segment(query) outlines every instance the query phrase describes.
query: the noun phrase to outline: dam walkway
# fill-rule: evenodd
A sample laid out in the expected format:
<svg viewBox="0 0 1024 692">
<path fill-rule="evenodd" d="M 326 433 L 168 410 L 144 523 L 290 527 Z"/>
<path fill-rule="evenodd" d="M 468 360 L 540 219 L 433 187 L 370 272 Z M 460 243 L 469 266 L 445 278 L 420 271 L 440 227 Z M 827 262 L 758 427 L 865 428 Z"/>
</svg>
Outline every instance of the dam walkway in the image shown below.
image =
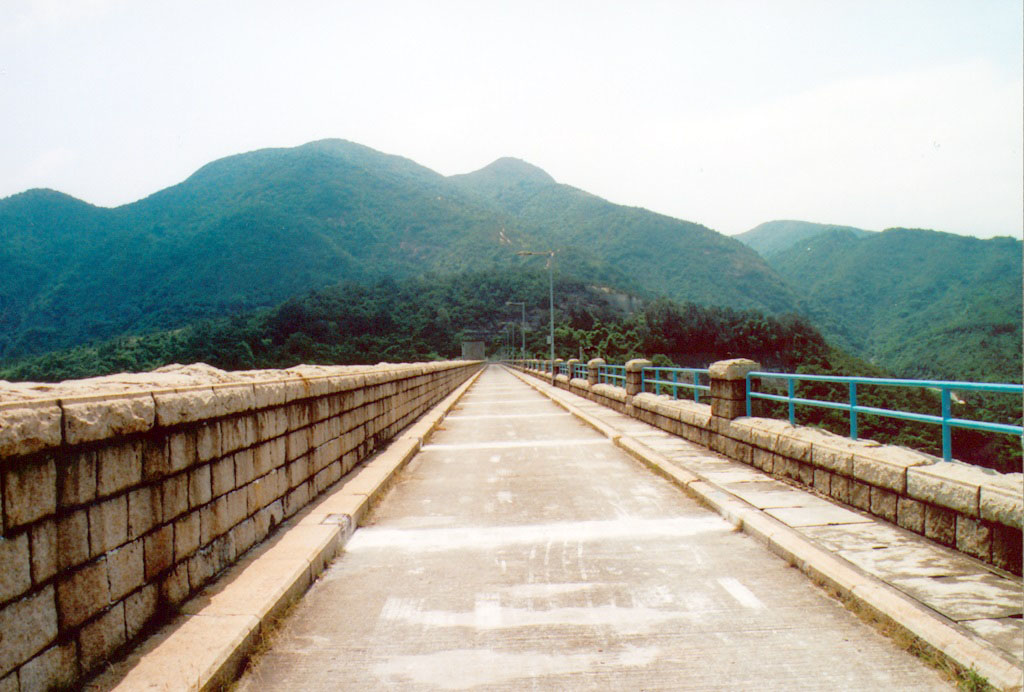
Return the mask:
<svg viewBox="0 0 1024 692">
<path fill-rule="evenodd" d="M 760 542 L 662 478 L 507 369 L 490 366 L 459 401 L 348 540 L 343 551 L 299 601 L 237 684 L 240 690 L 398 690 L 525 689 L 932 690 L 952 687 L 946 678 L 870 626 Z M 714 452 L 620 415 L 622 429 L 668 453 L 719 468 L 720 474 L 741 473 Z M 825 541 L 830 527 L 860 516 L 834 505 L 835 514 L 819 531 Z M 813 506 L 803 516 L 832 510 Z M 757 477 L 732 478 L 758 484 Z"/>
</svg>

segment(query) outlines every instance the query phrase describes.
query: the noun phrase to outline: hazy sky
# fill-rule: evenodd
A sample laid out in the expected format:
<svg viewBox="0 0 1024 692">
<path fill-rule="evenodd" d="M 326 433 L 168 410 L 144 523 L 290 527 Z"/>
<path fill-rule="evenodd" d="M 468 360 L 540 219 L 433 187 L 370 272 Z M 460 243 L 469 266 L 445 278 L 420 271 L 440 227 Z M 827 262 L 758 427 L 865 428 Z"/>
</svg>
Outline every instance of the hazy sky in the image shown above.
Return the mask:
<svg viewBox="0 0 1024 692">
<path fill-rule="evenodd" d="M 1022 3 L 1018 0 L 707 0 L 584 2 L 241 0 L 2 0 L 0 16 L 0 198 L 33 187 L 52 187 L 105 207 L 129 202 L 178 182 L 212 159 L 248 150 L 339 137 L 407 157 L 444 174 L 469 172 L 505 155 L 526 159 L 562 181 L 623 204 L 641 206 L 734 234 L 771 219 L 795 219 L 852 225 L 875 230 L 899 225 L 983 236 L 1022 234 L 1024 87 L 1022 83 Z"/>
</svg>

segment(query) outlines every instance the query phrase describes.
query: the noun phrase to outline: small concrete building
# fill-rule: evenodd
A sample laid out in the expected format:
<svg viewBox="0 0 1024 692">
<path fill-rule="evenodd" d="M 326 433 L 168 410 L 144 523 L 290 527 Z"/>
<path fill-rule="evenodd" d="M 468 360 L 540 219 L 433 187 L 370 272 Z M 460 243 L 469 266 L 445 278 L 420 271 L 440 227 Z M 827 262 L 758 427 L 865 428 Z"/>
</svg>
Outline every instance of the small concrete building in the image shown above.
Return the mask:
<svg viewBox="0 0 1024 692">
<path fill-rule="evenodd" d="M 472 341 L 462 341 L 462 360 L 485 360 L 485 343 L 481 340 L 476 340 Z"/>
</svg>

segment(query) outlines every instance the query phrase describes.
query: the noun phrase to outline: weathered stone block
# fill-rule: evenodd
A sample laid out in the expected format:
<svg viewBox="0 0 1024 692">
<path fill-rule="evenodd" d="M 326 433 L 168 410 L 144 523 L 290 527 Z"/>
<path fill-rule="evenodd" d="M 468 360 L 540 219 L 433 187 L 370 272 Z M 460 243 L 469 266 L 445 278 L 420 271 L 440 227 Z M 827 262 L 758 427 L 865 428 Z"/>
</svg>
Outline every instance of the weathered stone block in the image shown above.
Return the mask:
<svg viewBox="0 0 1024 692">
<path fill-rule="evenodd" d="M 18 672 L 20 688 L 23 692 L 42 690 L 54 690 L 71 689 L 78 676 L 77 643 L 72 641 L 50 647 L 25 664 Z"/>
<path fill-rule="evenodd" d="M 190 557 L 187 562 L 188 570 L 188 577 L 190 589 L 194 591 L 203 587 L 212 577 L 216 572 L 214 551 L 209 546 L 198 551 Z"/>
<path fill-rule="evenodd" d="M 90 556 L 88 518 L 86 509 L 82 509 L 70 514 L 56 519 L 57 539 L 57 562 L 59 570 L 64 570 L 82 563 L 88 560 Z"/>
<path fill-rule="evenodd" d="M 283 437 L 278 437 L 271 441 L 257 446 L 253 450 L 254 476 L 259 477 L 284 464 L 286 459 L 286 439 Z"/>
<path fill-rule="evenodd" d="M 200 510 L 201 537 L 200 541 L 201 545 L 207 545 L 230 528 L 228 520 L 228 502 L 226 496 L 220 496 Z"/>
<path fill-rule="evenodd" d="M 980 487 L 979 505 L 980 515 L 982 519 L 1021 529 L 1024 518 L 1024 479 L 1021 474 L 1006 474 L 996 482 L 988 481 Z"/>
<path fill-rule="evenodd" d="M 233 528 L 231 532 L 237 552 L 240 555 L 245 552 L 254 545 L 256 541 L 255 528 L 255 519 L 247 519 Z"/>
<path fill-rule="evenodd" d="M 168 444 L 167 438 L 163 434 L 155 435 L 144 437 L 141 442 L 142 448 L 142 475 L 143 481 L 157 481 L 166 476 L 170 471 L 170 464 Z"/>
<path fill-rule="evenodd" d="M 22 533 L 16 537 L 5 539 L 0 537 L 0 602 L 12 599 L 24 593 L 32 586 L 32 569 L 28 533 Z"/>
<path fill-rule="evenodd" d="M 56 508 L 57 489 L 55 463 L 51 457 L 22 462 L 3 471 L 3 501 L 4 527 L 6 531 L 28 524 L 54 512 Z"/>
<path fill-rule="evenodd" d="M 160 584 L 160 594 L 162 599 L 168 604 L 173 607 L 180 605 L 188 596 L 190 592 L 188 577 L 188 567 L 187 562 L 181 562 L 172 569 L 163 579 Z"/>
<path fill-rule="evenodd" d="M 847 504 L 851 504 L 850 499 L 849 487 L 851 482 L 847 477 L 832 473 L 830 481 L 830 489 L 829 493 L 832 498 L 840 502 Z"/>
<path fill-rule="evenodd" d="M 774 459 L 775 455 L 770 451 L 757 447 L 751 447 L 751 462 L 753 466 L 768 473 L 774 473 Z"/>
<path fill-rule="evenodd" d="M 305 456 L 294 461 L 287 466 L 288 480 L 288 487 L 293 488 L 306 481 L 309 475 L 309 458 Z"/>
<path fill-rule="evenodd" d="M 291 433 L 285 438 L 287 447 L 286 453 L 286 457 L 289 461 L 293 461 L 305 455 L 310 449 L 311 436 L 309 428 L 305 428 Z"/>
<path fill-rule="evenodd" d="M 297 487 L 285 496 L 284 507 L 285 516 L 290 517 L 309 502 L 310 497 L 308 483 L 303 483 Z"/>
<path fill-rule="evenodd" d="M 849 504 L 859 509 L 866 511 L 870 511 L 870 496 L 871 486 L 851 479 L 848 484 L 849 488 L 848 494 L 849 500 Z"/>
<path fill-rule="evenodd" d="M 107 564 L 110 594 L 110 600 L 115 601 L 120 600 L 127 594 L 135 590 L 144 583 L 144 571 L 143 540 L 137 540 L 107 554 Z"/>
<path fill-rule="evenodd" d="M 195 508 L 210 502 L 213 496 L 212 493 L 211 472 L 210 465 L 205 464 L 192 470 L 189 474 L 189 504 L 190 508 Z"/>
<path fill-rule="evenodd" d="M 128 538 L 128 524 L 127 495 L 122 495 L 102 502 L 88 509 L 90 533 L 90 555 L 95 556 L 102 554 L 127 542 Z"/>
<path fill-rule="evenodd" d="M 215 402 L 216 395 L 211 387 L 204 386 L 161 392 L 153 392 L 155 402 L 156 424 L 163 427 L 199 421 L 215 416 L 218 408 Z"/>
<path fill-rule="evenodd" d="M 148 393 L 126 394 L 107 396 L 67 399 L 61 401 L 64 417 L 64 433 L 66 442 L 70 445 L 107 439 L 150 430 L 155 424 L 155 409 L 152 396 Z"/>
<path fill-rule="evenodd" d="M 227 494 L 228 510 L 228 526 L 234 526 L 243 520 L 247 515 L 247 492 L 243 489 L 239 489 Z"/>
<path fill-rule="evenodd" d="M 266 441 L 282 435 L 286 433 L 288 424 L 287 415 L 285 411 L 278 408 L 268 409 L 258 411 L 255 415 L 256 435 L 259 441 Z"/>
<path fill-rule="evenodd" d="M 78 639 L 80 661 L 83 672 L 97 668 L 109 659 L 126 641 L 126 633 L 124 609 L 124 603 L 118 603 L 98 618 L 81 629 Z"/>
<path fill-rule="evenodd" d="M 189 474 L 185 472 L 168 478 L 160 484 L 161 496 L 162 522 L 169 522 L 188 510 L 188 488 Z"/>
<path fill-rule="evenodd" d="M 796 464 L 798 476 L 797 480 L 805 486 L 809 487 L 813 486 L 814 480 L 814 474 L 815 468 L 810 464 L 804 463 L 797 461 L 791 461 L 791 465 Z"/>
<path fill-rule="evenodd" d="M 930 504 L 925 504 L 925 536 L 953 548 L 956 544 L 956 512 L 945 508 Z"/>
<path fill-rule="evenodd" d="M 126 440 L 118 440 L 111 444 L 101 448 L 96 452 L 97 474 L 97 494 L 101 497 L 108 496 L 140 483 L 142 476 L 142 445 L 140 441 Z"/>
<path fill-rule="evenodd" d="M 174 523 L 174 558 L 177 563 L 195 552 L 199 545 L 200 539 L 200 511 L 193 511 Z"/>
<path fill-rule="evenodd" d="M 126 636 L 130 640 L 134 639 L 144 629 L 146 625 L 157 613 L 159 597 L 157 585 L 150 584 L 131 595 L 125 601 Z"/>
<path fill-rule="evenodd" d="M 251 416 L 245 416 L 226 419 L 219 422 L 222 447 L 221 451 L 224 456 L 241 449 L 249 447 L 255 443 L 256 434 L 255 429 L 255 423 Z"/>
<path fill-rule="evenodd" d="M 236 453 L 232 456 L 232 460 L 234 467 L 234 482 L 236 487 L 241 487 L 250 483 L 255 478 L 254 467 L 254 457 L 252 449 L 246 449 Z"/>
<path fill-rule="evenodd" d="M 222 456 L 220 427 L 217 423 L 207 423 L 196 428 L 196 446 L 197 462 L 202 463 Z"/>
<path fill-rule="evenodd" d="M 853 477 L 853 452 L 847 440 L 836 436 L 817 433 L 812 444 L 811 462 L 816 466 L 847 477 Z"/>
<path fill-rule="evenodd" d="M 152 581 L 154 577 L 170 567 L 174 560 L 174 525 L 164 525 L 144 538 L 144 574 L 146 581 Z"/>
<path fill-rule="evenodd" d="M 62 440 L 61 423 L 61 409 L 54 400 L 49 402 L 21 402 L 0 406 L 0 458 L 5 458 L 29 454 L 60 445 Z"/>
<path fill-rule="evenodd" d="M 270 381 L 268 382 L 258 382 L 253 384 L 254 404 L 254 409 L 265 409 L 270 407 L 283 405 L 287 400 L 285 387 L 283 381 Z"/>
<path fill-rule="evenodd" d="M 901 527 L 919 534 L 924 534 L 925 504 L 905 497 L 899 497 L 897 503 L 897 519 L 896 523 Z"/>
<path fill-rule="evenodd" d="M 85 504 L 92 502 L 96 496 L 96 454 L 94 450 L 70 452 L 58 458 L 57 467 L 59 471 L 57 475 L 58 487 L 58 505 L 63 508 Z"/>
<path fill-rule="evenodd" d="M 731 400 L 719 398 L 714 398 L 712 401 L 712 415 L 718 417 L 731 420 L 737 418 L 742 417 L 746 415 L 746 404 L 744 400 Z"/>
<path fill-rule="evenodd" d="M 77 626 L 105 608 L 110 603 L 107 567 L 104 557 L 73 572 L 63 573 L 57 583 L 57 604 L 61 629 Z"/>
<path fill-rule="evenodd" d="M 979 516 L 979 506 L 980 488 L 986 477 L 984 473 L 974 467 L 956 462 L 938 462 L 932 465 L 909 469 L 907 477 L 907 494 L 912 498 L 950 509 L 975 518 Z"/>
<path fill-rule="evenodd" d="M 197 463 L 196 434 L 195 430 L 186 430 L 173 433 L 167 437 L 168 453 L 168 460 L 167 471 L 172 473 L 189 468 Z"/>
<path fill-rule="evenodd" d="M 212 415 L 219 417 L 247 412 L 255 408 L 256 400 L 253 384 L 244 384 L 226 383 L 213 385 L 214 397 L 212 401 L 213 406 Z"/>
<path fill-rule="evenodd" d="M 897 519 L 897 500 L 899 496 L 896 493 L 873 486 L 870 490 L 870 512 L 874 515 L 895 523 Z"/>
<path fill-rule="evenodd" d="M 987 562 L 991 561 L 992 534 L 989 526 L 984 522 L 958 514 L 956 518 L 956 549 Z"/>
<path fill-rule="evenodd" d="M 161 488 L 155 485 L 140 488 L 128 494 L 128 503 L 129 539 L 135 539 L 146 533 L 154 526 L 162 521 L 161 500 Z"/>
<path fill-rule="evenodd" d="M 813 487 L 819 492 L 825 495 L 831 495 L 831 482 L 832 474 L 825 470 L 811 467 L 813 468 Z"/>
<path fill-rule="evenodd" d="M 1020 529 L 996 523 L 988 524 L 992 534 L 991 552 L 992 556 L 992 564 L 1018 575 L 1022 573 L 1022 555 L 1024 555 L 1024 546 L 1022 546 L 1022 533 Z"/>
<path fill-rule="evenodd" d="M 57 618 L 53 586 L 49 586 L 26 598 L 9 603 L 0 609 L 0 632 L 3 636 L 0 640 L 0 676 L 5 675 L 43 649 L 55 639 L 58 631 Z"/>
<path fill-rule="evenodd" d="M 41 583 L 56 573 L 58 569 L 57 558 L 58 549 L 57 538 L 57 522 L 53 519 L 47 519 L 32 526 L 30 532 L 32 578 L 35 583 Z M 4 560 L 0 557 L 0 564 L 7 565 Z M 0 582 L 3 582 L 2 571 L 0 570 Z"/>
<path fill-rule="evenodd" d="M 874 486 L 894 491 L 900 494 L 907 494 L 907 469 L 934 462 L 932 458 L 914 451 L 892 446 L 870 446 L 870 443 L 860 443 L 854 451 L 853 460 L 853 477 Z"/>
<path fill-rule="evenodd" d="M 812 462 L 813 433 L 807 432 L 800 428 L 795 427 L 779 434 L 776 442 L 775 451 L 779 454 L 800 462 Z"/>
<path fill-rule="evenodd" d="M 234 489 L 235 485 L 235 460 L 233 455 L 213 461 L 210 467 L 212 493 L 214 497 L 221 496 Z"/>
</svg>

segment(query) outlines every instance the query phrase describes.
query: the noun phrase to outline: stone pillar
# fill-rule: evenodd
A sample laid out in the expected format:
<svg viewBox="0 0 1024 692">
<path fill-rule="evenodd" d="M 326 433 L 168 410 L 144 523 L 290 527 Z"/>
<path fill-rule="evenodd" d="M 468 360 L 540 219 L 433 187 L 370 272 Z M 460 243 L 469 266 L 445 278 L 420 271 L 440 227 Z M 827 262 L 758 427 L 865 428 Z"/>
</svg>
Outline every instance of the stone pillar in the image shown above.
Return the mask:
<svg viewBox="0 0 1024 692">
<path fill-rule="evenodd" d="M 581 362 L 579 358 L 570 358 L 566 363 L 568 370 L 568 376 L 570 380 L 574 378 L 574 370 L 576 365 Z"/>
<path fill-rule="evenodd" d="M 747 359 L 732 359 L 723 361 L 718 361 L 710 365 L 711 409 L 713 417 L 718 417 L 730 420 L 746 415 L 746 376 L 748 372 L 761 369 L 760 363 Z"/>
<path fill-rule="evenodd" d="M 641 392 L 642 374 L 642 370 L 653 365 L 652 361 L 645 359 L 634 359 L 629 361 L 625 364 L 626 378 L 626 392 L 627 396 L 634 396 Z"/>
<path fill-rule="evenodd" d="M 558 376 L 560 367 L 564 360 L 560 358 L 556 358 L 553 363 L 551 374 L 552 378 L 553 383 Z"/>
<path fill-rule="evenodd" d="M 588 381 L 591 386 L 596 385 L 599 381 L 599 367 L 605 364 L 605 360 L 601 358 L 595 358 L 588 361 L 587 365 L 588 367 Z"/>
</svg>

